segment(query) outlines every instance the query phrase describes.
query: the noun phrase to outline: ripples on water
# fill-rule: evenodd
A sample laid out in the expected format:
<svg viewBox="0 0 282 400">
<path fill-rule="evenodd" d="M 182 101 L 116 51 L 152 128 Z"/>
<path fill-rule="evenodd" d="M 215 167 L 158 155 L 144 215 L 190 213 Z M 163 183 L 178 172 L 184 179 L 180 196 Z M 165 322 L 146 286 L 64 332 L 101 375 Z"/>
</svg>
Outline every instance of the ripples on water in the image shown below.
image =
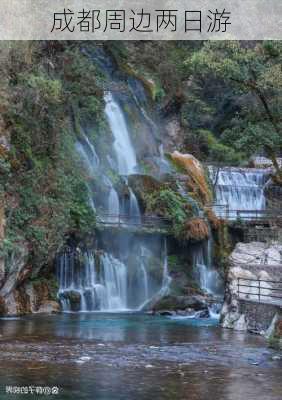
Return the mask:
<svg viewBox="0 0 282 400">
<path fill-rule="evenodd" d="M 59 386 L 61 394 L 49 398 L 59 399 L 128 400 L 166 399 L 173 400 L 226 400 L 248 399 L 278 400 L 281 380 L 278 361 L 272 361 L 273 351 L 266 348 L 263 339 L 256 336 L 219 329 L 216 319 L 202 319 L 175 317 L 163 317 L 140 314 L 86 314 L 65 314 L 45 317 L 37 316 L 0 321 L 0 372 L 0 400 L 12 397 L 4 394 L 5 385 L 32 385 Z M 35 398 L 27 395 L 17 396 L 11 398 Z"/>
</svg>

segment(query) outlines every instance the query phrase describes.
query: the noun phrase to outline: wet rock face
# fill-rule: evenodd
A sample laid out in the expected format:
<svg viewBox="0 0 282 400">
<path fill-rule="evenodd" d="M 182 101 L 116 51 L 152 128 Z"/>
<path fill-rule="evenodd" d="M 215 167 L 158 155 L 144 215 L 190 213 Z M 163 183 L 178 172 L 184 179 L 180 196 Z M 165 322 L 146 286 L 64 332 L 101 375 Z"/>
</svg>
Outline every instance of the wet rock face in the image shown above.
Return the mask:
<svg viewBox="0 0 282 400">
<path fill-rule="evenodd" d="M 169 150 L 171 149 L 180 148 L 183 146 L 184 136 L 185 136 L 179 120 L 177 117 L 171 117 L 167 122 L 165 127 L 165 131 L 166 135 L 163 138 L 163 139 L 165 143 L 165 148 Z"/>
<path fill-rule="evenodd" d="M 264 330 L 274 316 L 276 308 L 272 303 L 271 291 L 272 287 L 272 281 L 282 280 L 282 272 L 280 268 L 282 245 L 278 243 L 269 244 L 260 242 L 252 242 L 250 243 L 238 243 L 230 257 L 230 266 L 228 274 L 225 301 L 221 313 L 221 323 L 223 327 L 238 330 Z M 263 289 L 259 289 L 259 280 L 263 280 Z M 240 278 L 240 289 L 240 293 L 238 293 L 238 278 Z M 259 304 L 258 297 L 259 291 L 261 295 Z"/>
<path fill-rule="evenodd" d="M 199 295 L 187 296 L 177 296 L 169 295 L 164 297 L 154 304 L 152 308 L 155 311 L 161 311 L 165 310 L 169 311 L 184 310 L 188 310 L 186 309 L 197 311 L 203 310 L 207 310 L 207 305 L 204 296 Z"/>
<path fill-rule="evenodd" d="M 5 269 L 5 264 L 3 260 L 4 269 L 2 276 L 2 286 L 0 290 L 0 315 L 21 315 L 30 313 L 43 312 L 39 309 L 47 310 L 48 308 L 52 313 L 52 310 L 57 310 L 59 306 L 57 302 L 53 301 L 58 305 L 53 304 L 53 307 L 50 302 L 52 297 L 48 283 L 45 281 L 40 282 L 40 280 L 30 281 L 30 279 L 32 272 L 32 268 L 28 261 L 29 251 L 26 243 L 18 244 L 17 252 L 13 254 L 13 256 L 5 260 L 7 266 Z"/>
<path fill-rule="evenodd" d="M 68 301 L 70 304 L 70 309 L 73 311 L 80 311 L 81 306 L 81 296 L 79 292 L 75 291 L 69 291 L 60 294 L 60 299 L 63 301 Z"/>
<path fill-rule="evenodd" d="M 58 303 L 58 302 L 50 300 L 51 301 L 47 301 L 42 304 L 41 305 L 38 310 L 37 312 L 40 313 L 44 313 L 49 314 L 56 313 L 60 312 L 60 307 Z"/>
<path fill-rule="evenodd" d="M 17 251 L 13 253 L 11 257 L 6 260 L 5 273 L 4 281 L 1 288 L 0 293 L 1 296 L 6 297 L 14 290 L 17 285 L 24 281 L 27 276 L 30 272 L 29 267 L 27 264 L 28 256 L 28 248 L 26 243 L 18 243 Z"/>
</svg>

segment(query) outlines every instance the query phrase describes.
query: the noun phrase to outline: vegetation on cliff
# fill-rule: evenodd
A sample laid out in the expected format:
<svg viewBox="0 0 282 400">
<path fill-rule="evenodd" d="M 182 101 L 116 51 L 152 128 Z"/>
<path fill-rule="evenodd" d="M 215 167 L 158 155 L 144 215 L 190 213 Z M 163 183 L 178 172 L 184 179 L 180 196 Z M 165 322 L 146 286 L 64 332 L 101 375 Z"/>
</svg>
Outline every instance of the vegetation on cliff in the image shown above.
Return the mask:
<svg viewBox="0 0 282 400">
<path fill-rule="evenodd" d="M 2 245 L 2 252 L 6 256 L 11 256 L 21 242 L 27 242 L 33 258 L 41 263 L 49 260 L 64 240 L 64 234 L 74 231 L 85 232 L 95 225 L 95 216 L 88 203 L 88 191 L 82 171 L 74 167 L 74 162 L 77 158 L 75 150 L 77 127 L 86 121 L 93 121 L 94 130 L 98 132 L 103 120 L 102 94 L 96 83 L 99 77 L 92 64 L 81 53 L 78 45 L 73 44 L 46 42 L 9 44 L 10 48 L 6 58 L 2 60 L 2 69 L 6 80 L 5 95 L 9 100 L 2 115 L 5 122 L 5 130 L 9 131 L 9 148 L 2 150 L 2 168 L 5 161 L 5 176 L 3 182 L 5 191 L 7 216 L 5 240 Z"/>
</svg>

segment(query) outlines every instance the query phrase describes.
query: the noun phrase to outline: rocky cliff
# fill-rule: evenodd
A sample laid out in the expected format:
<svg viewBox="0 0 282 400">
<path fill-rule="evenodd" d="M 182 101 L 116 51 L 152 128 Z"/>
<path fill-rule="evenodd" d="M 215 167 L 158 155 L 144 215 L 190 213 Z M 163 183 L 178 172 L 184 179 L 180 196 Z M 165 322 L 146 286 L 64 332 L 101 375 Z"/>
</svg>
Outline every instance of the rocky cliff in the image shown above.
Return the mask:
<svg viewBox="0 0 282 400">
<path fill-rule="evenodd" d="M 259 242 L 252 242 L 250 243 L 238 243 L 236 246 L 229 259 L 229 264 L 225 300 L 221 313 L 221 323 L 223 327 L 242 331 L 251 330 L 265 333 L 270 326 L 274 324 L 273 320 L 276 320 L 280 314 L 282 304 L 279 298 L 279 284 L 274 283 L 281 281 L 282 276 L 281 267 L 281 261 L 282 247 L 281 243 L 274 243 L 270 244 Z M 277 295 L 277 301 L 272 297 Z"/>
</svg>

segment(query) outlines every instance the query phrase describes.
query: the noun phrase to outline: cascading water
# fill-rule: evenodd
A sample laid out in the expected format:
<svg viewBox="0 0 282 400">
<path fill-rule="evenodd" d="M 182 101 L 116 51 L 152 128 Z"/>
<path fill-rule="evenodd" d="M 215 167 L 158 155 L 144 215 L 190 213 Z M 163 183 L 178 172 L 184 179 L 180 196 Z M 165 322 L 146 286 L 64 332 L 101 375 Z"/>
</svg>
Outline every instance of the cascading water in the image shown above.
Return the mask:
<svg viewBox="0 0 282 400">
<path fill-rule="evenodd" d="M 104 97 L 106 103 L 105 112 L 112 132 L 114 137 L 114 149 L 117 157 L 118 165 L 118 171 L 120 175 L 129 175 L 135 172 L 135 169 L 137 164 L 135 152 L 131 142 L 125 119 L 122 111 L 120 106 L 115 100 L 113 96 L 110 92 L 107 92 Z"/>
<path fill-rule="evenodd" d="M 77 141 L 75 146 L 76 150 L 85 166 L 86 169 L 88 173 L 92 179 L 94 177 L 100 162 L 94 147 L 89 140 L 86 134 L 85 134 L 82 129 L 82 141 Z M 90 188 L 88 184 L 89 202 L 93 210 L 95 210 L 96 209 L 91 189 Z"/>
<path fill-rule="evenodd" d="M 125 176 L 125 182 L 127 185 L 127 176 L 134 173 L 137 165 L 135 150 L 132 145 L 124 116 L 121 108 L 109 91 L 104 97 L 106 103 L 105 112 L 114 137 L 114 148 L 118 163 L 118 170 L 119 174 Z M 140 211 L 137 199 L 131 188 L 129 186 L 129 208 L 128 213 L 132 218 L 134 223 L 139 223 L 140 219 Z M 113 214 L 112 210 L 108 211 Z"/>
<path fill-rule="evenodd" d="M 102 267 L 102 276 L 101 278 L 102 284 L 105 288 L 106 298 L 105 300 L 106 308 L 101 310 L 127 310 L 127 269 L 125 265 L 121 262 L 108 254 L 106 254 L 101 257 Z"/>
<path fill-rule="evenodd" d="M 169 292 L 169 287 L 171 282 L 171 278 L 169 274 L 168 267 L 168 263 L 167 246 L 167 242 L 165 238 L 164 243 L 164 255 L 163 270 L 162 287 L 160 292 L 162 296 L 167 295 Z"/>
<path fill-rule="evenodd" d="M 201 288 L 212 300 L 208 307 L 210 317 L 218 319 L 220 312 L 222 304 L 223 288 L 223 283 L 217 270 L 213 267 L 212 262 L 212 239 L 210 239 L 198 245 L 194 248 L 192 252 L 193 256 L 193 263 L 196 277 L 198 278 L 199 284 Z"/>
<path fill-rule="evenodd" d="M 167 244 L 166 238 L 165 240 L 164 238 L 163 257 L 163 268 L 161 286 L 158 291 L 148 296 L 139 308 L 139 310 L 143 310 L 149 304 L 156 302 L 161 298 L 169 294 L 170 286 L 172 279 L 169 274 L 168 265 Z M 148 274 L 147 276 L 146 280 L 147 278 L 148 280 Z"/>
<path fill-rule="evenodd" d="M 236 210 L 255 211 L 261 211 L 265 210 L 266 204 L 264 193 L 264 187 L 269 175 L 269 171 L 260 169 L 246 169 L 224 168 L 218 170 L 214 167 L 210 167 L 210 176 L 215 185 L 216 204 L 219 206 L 228 206 L 229 210 L 229 219 L 235 219 L 237 216 Z M 219 208 L 217 206 L 215 210 L 218 216 L 224 216 L 225 212 L 224 208 Z M 244 217 L 247 218 L 253 215 L 244 213 Z"/>
<path fill-rule="evenodd" d="M 141 215 L 137 199 L 134 193 L 130 187 L 129 190 L 130 197 L 129 202 L 129 214 L 131 218 L 132 222 L 137 224 L 139 223 L 141 219 Z"/>
<path fill-rule="evenodd" d="M 197 246 L 193 251 L 193 264 L 195 268 L 196 272 L 198 276 L 201 289 L 207 293 L 213 295 L 219 294 L 220 286 L 220 279 L 217 271 L 212 267 L 211 256 L 211 251 L 210 253 L 211 246 L 210 239 L 204 243 Z"/>
<path fill-rule="evenodd" d="M 113 187 L 111 187 L 108 199 L 108 212 L 109 216 L 108 217 L 108 222 L 117 222 L 119 217 L 118 216 L 120 212 L 120 208 L 118 195 L 116 191 Z"/>
<path fill-rule="evenodd" d="M 111 236 L 110 232 L 105 229 L 104 238 L 100 238 L 102 246 L 100 251 L 98 241 L 91 251 L 79 251 L 74 249 L 63 254 L 59 258 L 59 297 L 64 311 L 108 311 L 139 310 L 152 299 L 168 294 L 171 279 L 169 276 L 166 243 L 162 241 L 153 246 L 131 233 L 130 244 L 127 237 L 123 238 L 124 232 L 120 231 Z M 129 183 L 128 176 L 138 172 L 136 152 L 131 141 L 131 136 L 125 116 L 125 98 L 107 91 L 104 95 L 105 105 L 105 114 L 114 139 L 112 151 L 107 154 L 101 154 L 101 163 L 90 139 L 87 135 L 87 131 L 83 131 L 77 144 L 77 149 L 89 175 L 93 179 L 93 185 L 89 185 L 95 195 L 95 203 L 97 202 L 97 215 L 100 221 L 104 223 L 122 222 L 123 217 L 138 225 L 142 219 L 138 201 Z M 138 94 L 143 87 L 141 82 L 137 92 L 133 81 L 127 85 L 131 91 L 131 98 L 127 97 L 129 105 L 135 103 L 135 109 L 138 109 L 142 122 L 150 130 L 156 131 L 157 127 L 146 111 L 146 96 L 144 92 L 143 101 Z M 124 178 L 125 190 L 117 192 L 111 177 L 104 172 L 110 169 Z M 105 65 L 106 58 L 102 57 L 100 65 L 109 80 L 120 80 L 115 74 L 113 66 Z M 169 171 L 169 165 L 165 159 L 162 145 L 159 149 L 161 163 L 164 172 Z M 100 181 L 103 188 L 100 194 L 98 189 Z M 152 238 L 151 242 L 158 242 L 160 238 Z"/>
<path fill-rule="evenodd" d="M 121 311 L 127 309 L 127 275 L 126 266 L 121 262 L 109 254 L 103 254 L 100 258 L 99 268 L 97 268 L 93 252 L 86 252 L 81 255 L 74 251 L 62 253 L 59 258 L 59 267 L 58 271 L 59 285 L 59 290 L 58 295 L 64 311 L 92 311 L 96 310 L 105 311 Z"/>
<path fill-rule="evenodd" d="M 59 289 L 58 296 L 62 305 L 63 311 L 77 311 L 84 312 L 97 311 L 110 312 L 140 310 L 150 299 L 167 294 L 170 282 L 168 271 L 166 248 L 162 249 L 163 257 L 163 270 L 157 283 L 154 277 L 149 270 L 150 261 L 152 254 L 147 247 L 140 244 L 140 257 L 135 265 L 134 270 L 130 270 L 127 265 L 108 252 L 100 252 L 86 251 L 82 252 L 74 249 L 63 253 L 58 257 L 58 272 Z"/>
</svg>

